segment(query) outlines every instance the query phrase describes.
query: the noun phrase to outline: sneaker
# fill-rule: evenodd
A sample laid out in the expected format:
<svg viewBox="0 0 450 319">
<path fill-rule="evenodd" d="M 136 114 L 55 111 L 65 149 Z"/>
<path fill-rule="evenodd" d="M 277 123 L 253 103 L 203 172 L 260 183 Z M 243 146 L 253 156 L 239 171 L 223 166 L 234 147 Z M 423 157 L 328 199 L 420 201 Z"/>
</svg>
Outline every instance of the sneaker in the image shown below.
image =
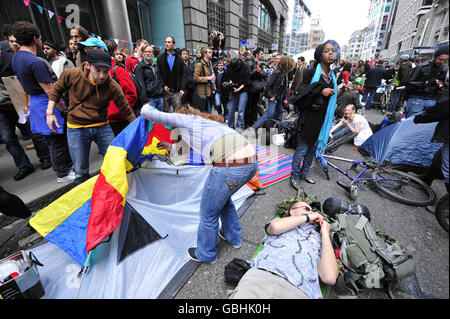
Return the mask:
<svg viewBox="0 0 450 319">
<path fill-rule="evenodd" d="M 58 177 L 57 180 L 58 183 L 63 183 L 70 182 L 74 181 L 75 177 L 74 173 L 73 175 L 67 174 L 66 176 L 62 177 Z"/>
<path fill-rule="evenodd" d="M 222 229 L 219 229 L 218 234 L 220 238 L 228 242 L 228 241 L 225 236 Z M 238 249 L 242 247 L 242 244 L 241 244 L 237 246 L 231 245 L 236 249 Z"/>
<path fill-rule="evenodd" d="M 74 170 L 72 170 L 74 169 L 70 170 L 67 176 L 73 177 L 74 180 L 76 177 Z"/>
<path fill-rule="evenodd" d="M 212 262 L 204 262 L 197 258 L 195 254 L 195 252 L 196 248 L 194 247 L 190 247 L 192 248 L 188 248 L 187 253 L 190 259 L 194 261 L 203 263 L 214 264 L 217 262 L 217 259 Z"/>
</svg>

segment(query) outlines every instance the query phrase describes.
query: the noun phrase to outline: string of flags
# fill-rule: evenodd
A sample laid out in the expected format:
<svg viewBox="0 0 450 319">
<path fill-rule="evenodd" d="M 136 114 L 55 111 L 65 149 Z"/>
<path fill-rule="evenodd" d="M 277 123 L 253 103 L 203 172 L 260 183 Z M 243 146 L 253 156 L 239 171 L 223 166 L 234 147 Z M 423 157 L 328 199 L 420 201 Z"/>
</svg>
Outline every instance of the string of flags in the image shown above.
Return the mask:
<svg viewBox="0 0 450 319">
<path fill-rule="evenodd" d="M 39 11 L 42 16 L 46 10 L 49 20 L 51 20 L 55 15 L 59 25 L 62 21 L 66 21 L 66 19 L 56 14 L 52 11 L 47 9 L 36 3 L 30 0 L 23 0 L 24 5 L 27 7 L 31 4 L 35 5 Z M 243 56 L 246 52 L 246 50 L 242 48 L 242 42 L 239 50 L 214 50 L 214 54 L 226 54 L 224 55 L 235 53 Z M 136 43 L 129 41 L 123 40 L 110 38 L 109 41 L 114 41 L 118 46 L 120 42 L 123 45 L 128 45 L 132 47 Z M 98 35 L 97 35 L 83 27 L 91 36 L 96 37 L 101 40 L 105 39 Z M 193 52 L 196 53 L 201 50 L 193 49 Z M 160 46 L 160 49 L 164 49 L 164 46 Z"/>
</svg>

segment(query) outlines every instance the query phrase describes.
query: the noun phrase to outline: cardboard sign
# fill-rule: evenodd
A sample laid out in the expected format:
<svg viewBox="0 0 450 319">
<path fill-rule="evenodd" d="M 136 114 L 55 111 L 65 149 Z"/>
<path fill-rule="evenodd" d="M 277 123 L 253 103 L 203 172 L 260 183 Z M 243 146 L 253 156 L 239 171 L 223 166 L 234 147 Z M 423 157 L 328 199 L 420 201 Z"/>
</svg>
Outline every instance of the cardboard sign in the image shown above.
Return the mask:
<svg viewBox="0 0 450 319">
<path fill-rule="evenodd" d="M 5 86 L 5 87 L 9 94 L 12 102 L 17 113 L 20 116 L 23 112 L 25 108 L 29 103 L 27 94 L 24 90 L 17 76 L 13 75 L 15 76 L 3 77 L 2 76 L 2 80 Z"/>
</svg>

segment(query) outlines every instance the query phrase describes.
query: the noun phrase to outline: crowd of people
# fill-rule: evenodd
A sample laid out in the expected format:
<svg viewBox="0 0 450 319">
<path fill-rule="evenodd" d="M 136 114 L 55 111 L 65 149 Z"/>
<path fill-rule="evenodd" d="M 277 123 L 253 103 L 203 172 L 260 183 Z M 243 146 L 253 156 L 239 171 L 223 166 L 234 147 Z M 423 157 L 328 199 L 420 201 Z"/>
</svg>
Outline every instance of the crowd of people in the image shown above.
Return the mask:
<svg viewBox="0 0 450 319">
<path fill-rule="evenodd" d="M 317 183 L 309 175 L 309 169 L 316 152 L 323 152 L 329 141 L 353 133 L 355 145 L 359 146 L 373 134 L 364 112 L 372 107 L 377 88 L 385 81 L 392 81 L 394 88 L 388 110 L 395 112 L 404 112 L 407 118 L 432 109 L 436 102 L 446 98 L 447 116 L 437 118 L 430 115 L 420 121 L 448 121 L 448 46 L 436 48 L 433 59 L 421 63 L 404 54 L 395 66 L 381 59 L 372 64 L 363 61 L 353 64 L 340 58 L 339 44 L 330 39 L 316 48 L 313 60 L 308 63 L 300 56 L 296 62 L 292 57 L 278 53 L 266 56 L 262 48 L 256 48 L 251 55 L 232 57 L 218 53 L 213 47 L 205 46 L 193 57 L 187 48 L 177 48 L 175 37 L 166 36 L 164 51 L 142 39 L 136 41 L 132 52 L 117 46 L 116 42 L 92 37 L 80 26 L 72 26 L 68 45 L 64 50 L 50 40 L 43 41 L 41 31 L 30 22 L 20 21 L 2 28 L 4 39 L 0 44 L 0 77 L 16 76 L 28 97 L 24 112 L 29 114 L 28 124 L 24 129 L 32 139 L 42 169 L 53 168 L 57 182 L 81 184 L 89 178 L 89 154 L 92 141 L 96 143 L 102 156 L 116 136 L 131 122 L 141 115 L 149 120 L 170 126 L 180 131 L 180 138 L 213 167 L 202 195 L 197 245 L 188 250 L 189 257 L 197 262 L 214 263 L 218 258 L 215 244 L 219 235 L 238 249 L 242 242 L 241 230 L 231 196 L 254 176 L 257 169 L 256 151 L 245 135 L 271 125 L 270 119 L 283 121 L 286 114 L 294 113 L 298 140 L 292 163 L 291 185 L 298 191 L 303 180 L 312 184 Z M 327 282 L 334 283 L 337 275 L 334 257 L 327 238 L 330 226 L 304 203 L 292 208 L 292 218 L 268 225 L 266 232 L 277 242 L 299 240 L 290 233 L 304 223 L 323 226 L 310 247 L 312 267 L 305 275 L 312 280 L 306 284 L 292 283 L 309 297 L 317 297 L 320 293 L 316 279 L 318 275 Z M 0 81 L 0 135 L 18 170 L 14 180 L 22 180 L 35 171 L 16 134 L 18 116 L 4 84 Z M 438 135 L 443 143 L 443 171 L 448 189 L 448 131 Z M 160 142 L 159 147 L 171 151 L 172 145 Z M 273 266 L 269 260 L 256 260 L 269 268 Z M 311 232 L 311 227 L 301 226 L 302 231 Z M 219 218 L 223 226 L 219 230 Z M 274 270 L 269 273 L 281 274 Z"/>
</svg>

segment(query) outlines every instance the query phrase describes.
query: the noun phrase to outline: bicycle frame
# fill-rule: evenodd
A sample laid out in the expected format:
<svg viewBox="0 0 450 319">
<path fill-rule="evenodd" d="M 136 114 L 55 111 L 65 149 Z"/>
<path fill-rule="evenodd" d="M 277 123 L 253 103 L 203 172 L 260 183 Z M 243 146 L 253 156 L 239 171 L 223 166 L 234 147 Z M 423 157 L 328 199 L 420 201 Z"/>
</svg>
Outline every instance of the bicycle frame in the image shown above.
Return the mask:
<svg viewBox="0 0 450 319">
<path fill-rule="evenodd" d="M 360 178 L 367 170 L 372 169 L 369 165 L 362 161 L 354 160 L 341 157 L 323 154 L 321 155 L 317 154 L 316 157 L 320 160 L 328 179 L 330 179 L 327 170 L 329 165 L 350 179 L 351 181 L 349 184 L 350 186 L 353 185 L 359 181 L 370 182 L 378 180 L 385 181 L 399 181 L 399 179 L 389 179 L 385 178 L 381 179 L 369 178 Z M 326 160 L 327 159 L 331 159 L 343 162 L 351 163 L 355 167 L 359 165 L 363 166 L 362 171 L 356 176 L 351 176 L 348 172 L 343 170 L 333 163 Z"/>
</svg>

